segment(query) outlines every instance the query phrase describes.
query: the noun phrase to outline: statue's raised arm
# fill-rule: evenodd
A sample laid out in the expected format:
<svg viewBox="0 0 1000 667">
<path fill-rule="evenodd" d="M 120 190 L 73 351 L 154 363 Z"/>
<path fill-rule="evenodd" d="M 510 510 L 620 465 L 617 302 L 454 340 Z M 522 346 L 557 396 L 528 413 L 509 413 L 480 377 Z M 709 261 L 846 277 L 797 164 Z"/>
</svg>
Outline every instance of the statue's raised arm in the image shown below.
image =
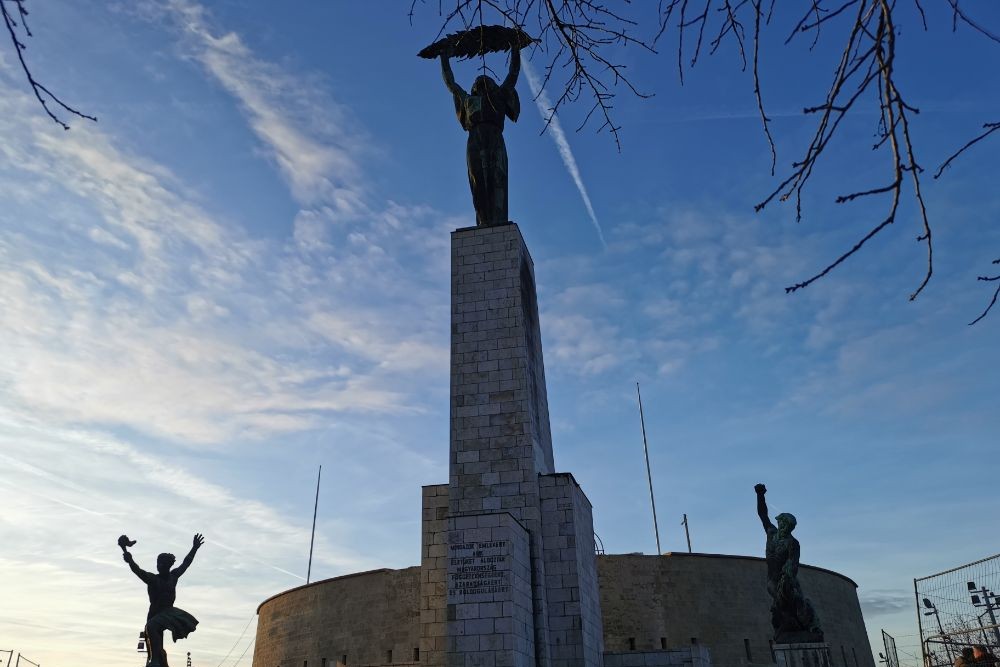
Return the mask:
<svg viewBox="0 0 1000 667">
<path fill-rule="evenodd" d="M 139 579 L 148 584 L 153 579 L 154 575 L 140 568 L 134 561 L 132 554 L 128 551 L 128 547 L 133 546 L 137 542 L 130 540 L 127 536 L 123 535 L 118 538 L 118 544 L 122 550 L 123 554 L 123 560 L 128 564 L 130 569 Z"/>
<path fill-rule="evenodd" d="M 516 48 L 511 49 L 510 61 L 510 65 L 508 73 L 502 84 L 503 88 L 513 88 L 515 85 L 519 75 L 521 65 L 520 50 Z"/>
<path fill-rule="evenodd" d="M 757 483 L 754 488 L 757 496 L 757 509 L 758 515 L 766 532 L 773 531 L 777 529 L 768 517 L 768 511 L 765 499 L 766 487 L 763 483 Z"/>
<path fill-rule="evenodd" d="M 450 63 L 450 52 L 446 50 L 441 53 L 440 58 L 442 73 L 446 86 L 451 93 L 458 98 L 463 98 L 469 95 L 456 81 Z"/>
<path fill-rule="evenodd" d="M 183 560 L 181 565 L 177 568 L 173 570 L 173 575 L 179 577 L 184 574 L 193 561 L 195 555 L 198 549 L 204 544 L 204 539 L 200 533 L 194 535 L 192 547 Z"/>
<path fill-rule="evenodd" d="M 519 98 L 516 91 L 516 83 L 519 76 L 521 63 L 520 50 L 512 47 L 510 59 L 510 66 L 509 71 L 501 86 L 505 93 L 506 108 L 505 112 L 507 116 L 511 121 L 516 122 L 519 116 L 520 108 Z"/>
</svg>

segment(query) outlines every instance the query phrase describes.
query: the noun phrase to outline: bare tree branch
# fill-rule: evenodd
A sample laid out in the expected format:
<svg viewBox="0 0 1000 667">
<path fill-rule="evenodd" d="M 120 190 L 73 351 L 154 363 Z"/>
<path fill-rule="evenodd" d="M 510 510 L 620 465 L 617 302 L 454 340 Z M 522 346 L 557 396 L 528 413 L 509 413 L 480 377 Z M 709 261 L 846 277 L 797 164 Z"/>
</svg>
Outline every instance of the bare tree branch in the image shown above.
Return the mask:
<svg viewBox="0 0 1000 667">
<path fill-rule="evenodd" d="M 49 107 L 50 101 L 67 112 L 82 118 L 96 122 L 97 118 L 84 113 L 64 102 L 47 88 L 35 79 L 24 57 L 24 52 L 27 47 L 18 34 L 18 28 L 22 30 L 26 38 L 33 37 L 27 23 L 28 12 L 24 6 L 24 0 L 0 0 L 0 9 L 9 37 L 17 56 L 24 74 L 36 98 L 48 116 L 65 130 L 71 129 L 69 125 L 60 119 Z M 13 16 L 8 7 L 8 3 L 16 8 L 17 17 Z"/>
<path fill-rule="evenodd" d="M 990 311 L 996 303 L 1000 294 L 1000 286 L 999 284 L 994 293 L 990 302 L 982 313 L 969 324 L 970 326 L 974 325 L 984 318 Z M 979 281 L 989 282 L 1000 281 L 1000 274 L 993 276 L 980 276 L 976 279 Z M 997 259 L 992 262 L 995 265 L 1000 264 L 1000 259 Z"/>
<path fill-rule="evenodd" d="M 939 178 L 942 174 L 950 165 L 953 161 L 974 145 L 986 138 L 994 132 L 1000 129 L 1000 122 L 992 122 L 990 123 L 984 123 L 983 128 L 987 130 L 969 141 L 944 161 L 940 166 L 938 170 L 934 175 L 934 179 Z"/>
<path fill-rule="evenodd" d="M 676 58 L 679 80 L 683 85 L 685 69 L 696 65 L 704 47 L 713 56 L 730 40 L 745 71 L 750 60 L 758 116 L 771 156 L 771 175 L 775 173 L 777 154 L 761 83 L 762 32 L 775 15 L 775 0 L 765 9 L 763 0 L 658 0 L 656 30 L 649 41 L 634 36 L 640 25 L 623 12 L 633 4 L 623 0 L 438 0 L 438 12 L 443 18 L 441 33 L 452 23 L 484 22 L 487 12 L 528 31 L 535 27 L 549 58 L 542 87 L 562 85 L 552 111 L 583 98 L 592 100 L 579 129 L 599 117 L 598 131 L 608 128 L 620 150 L 620 126 L 614 122 L 612 113 L 615 91 L 620 85 L 639 97 L 646 97 L 626 75 L 624 66 L 608 59 L 611 45 L 633 46 L 655 53 L 657 45 L 668 35 L 676 34 Z M 866 243 L 895 222 L 904 193 L 917 205 L 919 230 L 915 239 L 926 246 L 926 270 L 909 297 L 912 301 L 924 291 L 934 273 L 932 227 L 922 189 L 921 176 L 923 169 L 918 162 L 910 122 L 920 111 L 906 100 L 897 83 L 897 19 L 904 10 L 915 13 L 926 31 L 929 23 L 921 0 L 808 0 L 784 43 L 811 32 L 810 52 L 824 35 L 841 35 L 843 46 L 823 102 L 803 109 L 804 114 L 816 116 L 816 128 L 802 158 L 791 163 L 791 171 L 754 209 L 759 212 L 773 202 L 794 199 L 797 222 L 803 218 L 803 193 L 849 114 L 858 115 L 872 93 L 879 132 L 871 150 L 886 156 L 887 182 L 838 196 L 834 202 L 841 204 L 888 196 L 885 214 L 847 250 L 814 275 L 786 288 L 790 294 L 825 276 L 863 248 Z M 950 10 L 953 31 L 961 24 L 1000 45 L 1000 36 L 967 13 L 960 0 L 939 0 Z M 943 162 L 933 177 L 938 179 L 956 158 L 1000 129 L 1000 123 L 985 123 L 981 132 Z M 748 27 L 752 24 L 752 44 L 748 43 Z M 411 15 L 418 0 L 411 0 Z"/>
</svg>

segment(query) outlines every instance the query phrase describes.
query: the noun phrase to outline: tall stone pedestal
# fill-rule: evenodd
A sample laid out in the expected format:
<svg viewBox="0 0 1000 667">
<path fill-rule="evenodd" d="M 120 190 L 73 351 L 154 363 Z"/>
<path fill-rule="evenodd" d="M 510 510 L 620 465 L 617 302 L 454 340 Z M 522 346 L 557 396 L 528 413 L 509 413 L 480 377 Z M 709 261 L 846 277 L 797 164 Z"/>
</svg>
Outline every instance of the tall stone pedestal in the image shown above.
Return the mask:
<svg viewBox="0 0 1000 667">
<path fill-rule="evenodd" d="M 571 475 L 554 473 L 541 340 L 532 261 L 516 224 L 512 224 L 461 229 L 452 234 L 452 281 L 450 472 L 448 486 L 424 487 L 424 504 L 421 661 L 437 667 L 601 667 L 603 640 L 590 503 Z"/>
<path fill-rule="evenodd" d="M 773 648 L 778 667 L 832 667 L 832 663 L 829 644 L 825 643 L 798 643 L 794 644 L 775 644 Z"/>
</svg>

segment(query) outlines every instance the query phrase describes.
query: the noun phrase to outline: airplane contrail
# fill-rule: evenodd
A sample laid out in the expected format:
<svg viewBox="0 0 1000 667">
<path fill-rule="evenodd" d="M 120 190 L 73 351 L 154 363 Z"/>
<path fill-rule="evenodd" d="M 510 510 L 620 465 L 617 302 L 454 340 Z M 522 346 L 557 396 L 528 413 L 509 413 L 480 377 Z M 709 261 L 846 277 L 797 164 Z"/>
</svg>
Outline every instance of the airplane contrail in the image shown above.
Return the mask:
<svg viewBox="0 0 1000 667">
<path fill-rule="evenodd" d="M 540 81 L 529 62 L 524 59 L 522 66 L 537 107 L 544 120 L 549 122 L 548 128 L 560 154 L 562 160 L 577 188 L 601 242 L 602 246 L 607 247 L 601 227 L 582 179 L 574 156 L 560 122 L 552 108 L 551 102 Z"/>
</svg>

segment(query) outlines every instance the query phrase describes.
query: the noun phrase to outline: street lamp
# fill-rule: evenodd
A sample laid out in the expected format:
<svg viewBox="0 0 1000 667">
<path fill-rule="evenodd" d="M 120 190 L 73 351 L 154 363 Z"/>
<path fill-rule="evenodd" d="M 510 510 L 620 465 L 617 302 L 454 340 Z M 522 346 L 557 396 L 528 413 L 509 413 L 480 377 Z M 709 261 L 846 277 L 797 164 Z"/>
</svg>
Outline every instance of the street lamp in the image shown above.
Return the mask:
<svg viewBox="0 0 1000 667">
<path fill-rule="evenodd" d="M 950 637 L 944 632 L 937 607 L 926 597 L 922 599 L 922 601 L 924 606 L 931 611 L 922 612 L 924 616 L 935 616 L 939 630 L 940 635 L 943 641 L 946 654 L 947 654 L 949 662 L 953 662 L 954 658 L 951 651 L 950 645 L 951 641 Z"/>
<path fill-rule="evenodd" d="M 144 664 L 148 664 L 150 660 L 150 655 L 148 649 L 147 640 L 145 632 L 145 628 L 138 635 L 137 653 L 146 654 L 146 660 Z"/>
<path fill-rule="evenodd" d="M 994 636 L 996 640 L 996 645 L 1000 647 L 1000 628 L 997 627 L 997 620 L 994 611 L 1000 604 L 997 600 L 998 596 L 985 587 L 977 588 L 976 583 L 970 580 L 967 584 L 972 604 L 976 607 L 985 607 L 990 618 Z"/>
</svg>

